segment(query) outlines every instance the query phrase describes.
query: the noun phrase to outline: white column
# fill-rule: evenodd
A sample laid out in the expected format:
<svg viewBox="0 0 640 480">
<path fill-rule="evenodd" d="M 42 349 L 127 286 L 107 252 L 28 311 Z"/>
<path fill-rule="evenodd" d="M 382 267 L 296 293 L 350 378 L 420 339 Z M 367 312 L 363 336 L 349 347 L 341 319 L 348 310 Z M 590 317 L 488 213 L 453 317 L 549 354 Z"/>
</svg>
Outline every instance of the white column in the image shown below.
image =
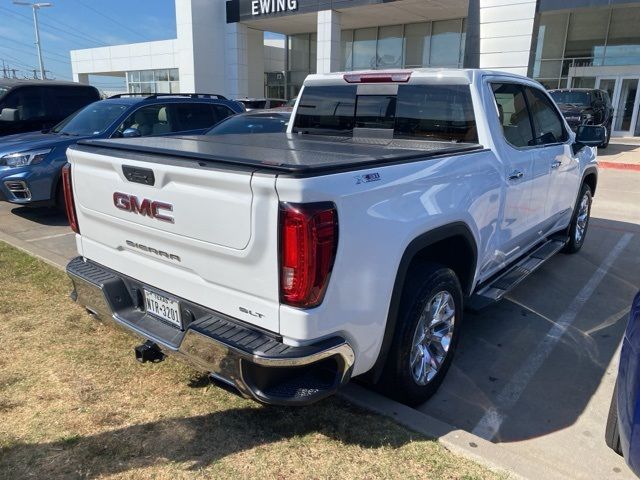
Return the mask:
<svg viewBox="0 0 640 480">
<path fill-rule="evenodd" d="M 480 68 L 492 69 L 527 75 L 532 43 L 536 4 L 536 0 L 479 0 L 480 6 L 480 47 L 479 64 Z"/>
<path fill-rule="evenodd" d="M 248 61 L 248 28 L 244 25 L 238 23 L 226 24 L 226 47 L 224 69 L 226 73 L 226 95 L 232 98 L 248 97 L 249 68 Z"/>
<path fill-rule="evenodd" d="M 75 73 L 74 71 L 73 76 L 73 81 L 76 82 L 84 84 L 89 84 L 89 74 L 83 73 Z"/>
<path fill-rule="evenodd" d="M 265 52 L 264 31 L 247 28 L 247 48 L 248 70 L 248 97 L 259 98 L 265 96 Z"/>
<path fill-rule="evenodd" d="M 225 53 L 227 40 L 226 7 L 224 1 L 196 0 L 175 0 L 176 10 L 177 44 L 179 60 L 180 89 L 184 92 L 194 92 L 228 94 L 226 78 L 227 66 Z"/>
<path fill-rule="evenodd" d="M 341 64 L 341 14 L 333 10 L 326 10 L 324 11 L 319 11 L 317 15 L 317 73 L 327 73 L 339 71 Z"/>
</svg>

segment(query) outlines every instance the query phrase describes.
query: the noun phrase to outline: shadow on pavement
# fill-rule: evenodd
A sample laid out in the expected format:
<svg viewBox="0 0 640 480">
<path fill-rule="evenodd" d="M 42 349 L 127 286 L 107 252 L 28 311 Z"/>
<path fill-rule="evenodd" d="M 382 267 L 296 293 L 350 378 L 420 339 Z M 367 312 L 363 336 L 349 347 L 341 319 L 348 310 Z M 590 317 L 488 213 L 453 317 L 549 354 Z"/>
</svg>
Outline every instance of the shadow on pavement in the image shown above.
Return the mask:
<svg viewBox="0 0 640 480">
<path fill-rule="evenodd" d="M 68 221 L 65 213 L 55 208 L 37 207 L 16 207 L 11 210 L 12 213 L 20 217 L 34 222 L 41 225 L 50 226 L 68 226 Z"/>
<path fill-rule="evenodd" d="M 624 332 L 632 299 L 640 287 L 640 229 L 639 225 L 594 218 L 583 250 L 576 255 L 558 254 L 527 279 L 502 301 L 478 313 L 467 312 L 458 352 L 449 373 L 438 393 L 418 409 L 457 427 L 471 432 L 489 409 L 496 409 L 503 418 L 501 426 L 492 441 L 513 442 L 546 435 L 574 424 L 583 413 L 606 373 L 606 369 L 616 353 Z M 520 389 L 520 394 L 506 409 L 500 402 L 518 381 L 515 377 L 529 364 L 550 331 L 621 238 L 629 232 L 634 236 L 590 297 L 578 312 L 574 320 L 557 342 L 531 380 Z M 592 432 L 582 432 L 587 436 L 600 434 Z"/>
</svg>

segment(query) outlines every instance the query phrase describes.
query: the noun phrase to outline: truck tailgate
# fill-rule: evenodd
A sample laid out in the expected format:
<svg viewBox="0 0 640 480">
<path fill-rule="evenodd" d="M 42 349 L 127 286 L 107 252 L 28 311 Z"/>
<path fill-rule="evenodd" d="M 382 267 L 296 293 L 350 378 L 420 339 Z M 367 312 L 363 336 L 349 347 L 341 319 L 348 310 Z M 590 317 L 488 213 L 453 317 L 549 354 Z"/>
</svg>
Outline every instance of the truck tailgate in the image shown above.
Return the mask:
<svg viewBox="0 0 640 480">
<path fill-rule="evenodd" d="M 124 151 L 94 151 L 89 147 L 69 148 L 68 157 L 71 164 L 76 207 L 81 235 L 81 248 L 84 256 L 112 269 L 130 276 L 168 294 L 183 298 L 275 332 L 279 330 L 278 317 L 277 234 L 278 205 L 274 175 L 255 176 L 251 168 L 243 170 L 206 166 L 194 160 L 177 160 L 157 155 L 142 155 Z"/>
</svg>

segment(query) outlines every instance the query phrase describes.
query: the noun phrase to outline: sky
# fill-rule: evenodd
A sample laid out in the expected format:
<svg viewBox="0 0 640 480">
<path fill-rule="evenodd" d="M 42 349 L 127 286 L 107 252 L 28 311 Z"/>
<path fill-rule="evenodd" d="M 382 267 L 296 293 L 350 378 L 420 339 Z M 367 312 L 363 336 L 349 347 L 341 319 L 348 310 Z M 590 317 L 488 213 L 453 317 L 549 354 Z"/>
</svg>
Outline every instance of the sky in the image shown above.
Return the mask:
<svg viewBox="0 0 640 480">
<path fill-rule="evenodd" d="M 52 0 L 53 6 L 39 10 L 40 34 L 45 66 L 48 78 L 72 80 L 69 50 L 77 49 L 176 38 L 175 13 L 174 0 Z M 33 78 L 33 70 L 38 64 L 32 15 L 32 9 L 27 6 L 14 5 L 11 0 L 0 0 L 0 76 L 2 76 L 2 61 L 11 68 L 16 68 L 18 77 L 28 75 Z M 90 82 L 98 87 L 109 88 L 114 86 L 114 81 L 106 77 L 92 77 Z M 123 80 L 116 80 L 115 84 L 123 84 Z"/>
</svg>

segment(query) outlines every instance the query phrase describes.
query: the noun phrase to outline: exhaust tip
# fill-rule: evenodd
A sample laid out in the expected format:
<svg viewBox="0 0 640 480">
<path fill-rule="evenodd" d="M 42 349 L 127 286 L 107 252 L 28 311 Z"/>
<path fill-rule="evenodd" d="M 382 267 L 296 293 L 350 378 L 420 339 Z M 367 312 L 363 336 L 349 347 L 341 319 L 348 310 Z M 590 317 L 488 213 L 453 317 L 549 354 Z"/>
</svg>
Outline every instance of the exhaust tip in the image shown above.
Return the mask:
<svg viewBox="0 0 640 480">
<path fill-rule="evenodd" d="M 165 356 L 157 345 L 150 341 L 148 341 L 143 344 L 135 347 L 134 350 L 136 360 L 141 363 L 151 362 L 154 363 L 158 363 L 164 360 Z"/>
</svg>

